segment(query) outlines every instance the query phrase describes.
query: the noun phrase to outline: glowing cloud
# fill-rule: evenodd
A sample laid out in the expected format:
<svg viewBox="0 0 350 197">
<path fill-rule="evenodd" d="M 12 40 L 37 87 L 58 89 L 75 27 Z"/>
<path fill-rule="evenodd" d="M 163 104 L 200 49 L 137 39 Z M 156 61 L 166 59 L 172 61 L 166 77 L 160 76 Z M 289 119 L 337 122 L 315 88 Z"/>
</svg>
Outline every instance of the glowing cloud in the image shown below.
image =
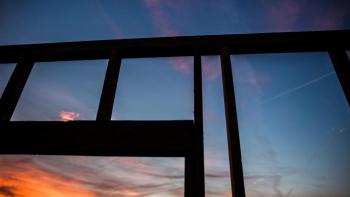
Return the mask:
<svg viewBox="0 0 350 197">
<path fill-rule="evenodd" d="M 64 111 L 60 112 L 59 116 L 62 122 L 63 120 L 64 122 L 76 120 L 78 117 L 79 119 L 80 114 L 75 112 L 69 112 Z"/>
<path fill-rule="evenodd" d="M 65 179 L 58 175 L 56 175 L 44 171 L 32 164 L 28 163 L 21 165 L 23 171 L 14 171 L 11 167 L 8 168 L 2 164 L 1 169 L 3 172 L 0 177 L 0 184 L 2 189 L 0 191 L 0 196 L 10 196 L 26 197 L 33 196 L 42 197 L 46 196 L 61 197 L 69 196 L 84 197 L 94 197 L 94 194 L 86 190 L 83 186 L 79 184 Z"/>
<path fill-rule="evenodd" d="M 39 197 L 50 196 L 57 197 L 78 196 L 90 197 L 103 196 L 107 197 L 124 196 L 128 197 L 139 196 L 183 196 L 183 181 L 184 177 L 183 164 L 184 160 L 175 160 L 162 159 L 115 157 L 110 158 L 92 157 L 37 156 L 0 156 L 0 197 L 26 197 L 35 196 Z M 181 164 L 181 168 L 177 167 Z"/>
</svg>

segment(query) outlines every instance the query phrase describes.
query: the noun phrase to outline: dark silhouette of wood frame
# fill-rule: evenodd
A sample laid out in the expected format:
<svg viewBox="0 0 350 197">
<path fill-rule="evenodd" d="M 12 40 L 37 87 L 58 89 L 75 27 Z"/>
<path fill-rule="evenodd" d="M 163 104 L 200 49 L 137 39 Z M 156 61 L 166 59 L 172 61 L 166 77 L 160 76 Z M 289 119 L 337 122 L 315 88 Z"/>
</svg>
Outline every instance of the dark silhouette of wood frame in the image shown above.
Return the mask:
<svg viewBox="0 0 350 197">
<path fill-rule="evenodd" d="M 203 138 L 203 114 L 201 56 L 208 55 L 220 55 L 221 61 L 227 132 L 229 148 L 230 169 L 232 193 L 234 197 L 244 197 L 245 195 L 238 126 L 232 71 L 230 59 L 230 54 L 266 53 L 303 52 L 322 51 L 329 52 L 331 59 L 349 105 L 350 103 L 350 61 L 345 51 L 350 49 L 350 30 L 332 31 L 277 33 L 229 35 L 195 36 L 93 41 L 0 46 L 0 63 L 18 63 L 6 87 L 0 100 L 0 132 L 2 141 L 0 145 L 0 154 L 29 154 L 62 155 L 113 156 L 185 157 L 185 196 L 205 196 Z M 173 57 L 176 56 L 194 56 L 194 120 L 156 121 L 110 121 L 111 117 L 122 58 Z M 96 121 L 49 122 L 41 121 L 10 121 L 12 115 L 35 62 L 104 59 L 109 59 L 107 70 L 98 110 Z"/>
</svg>

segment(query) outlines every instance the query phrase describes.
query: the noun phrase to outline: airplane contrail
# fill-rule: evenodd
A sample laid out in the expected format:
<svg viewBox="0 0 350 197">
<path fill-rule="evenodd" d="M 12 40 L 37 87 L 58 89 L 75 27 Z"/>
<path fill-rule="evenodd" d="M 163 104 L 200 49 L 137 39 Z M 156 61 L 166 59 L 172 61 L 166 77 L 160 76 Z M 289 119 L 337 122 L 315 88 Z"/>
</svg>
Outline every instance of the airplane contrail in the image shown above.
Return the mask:
<svg viewBox="0 0 350 197">
<path fill-rule="evenodd" d="M 303 84 L 293 88 L 287 89 L 289 90 L 284 91 L 277 95 L 267 99 L 263 101 L 263 103 L 272 101 L 273 100 L 274 100 L 287 95 L 292 93 L 298 90 L 308 86 L 321 80 L 334 74 L 335 74 L 335 71 L 332 71 L 314 79 Z"/>
</svg>

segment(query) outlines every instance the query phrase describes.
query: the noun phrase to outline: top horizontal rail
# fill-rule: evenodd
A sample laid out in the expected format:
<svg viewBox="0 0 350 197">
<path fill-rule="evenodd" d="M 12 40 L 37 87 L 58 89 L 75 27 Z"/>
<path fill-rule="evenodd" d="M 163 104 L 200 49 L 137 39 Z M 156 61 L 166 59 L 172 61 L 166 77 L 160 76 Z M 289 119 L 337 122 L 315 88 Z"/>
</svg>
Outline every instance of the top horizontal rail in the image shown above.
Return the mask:
<svg viewBox="0 0 350 197">
<path fill-rule="evenodd" d="M 230 54 L 263 53 L 294 52 L 319 51 L 327 51 L 335 49 L 342 50 L 346 50 L 350 49 L 350 30 L 337 30 L 335 31 L 292 32 L 282 33 L 269 33 L 247 34 L 194 36 L 169 37 L 132 39 L 110 40 L 71 42 L 40 44 L 10 45 L 6 46 L 0 46 L 0 63 L 7 63 L 18 62 L 19 59 L 24 56 L 34 61 L 53 61 L 76 60 L 88 60 L 109 58 L 112 50 L 117 50 L 122 58 L 162 57 L 181 56 L 192 56 L 198 53 L 201 55 L 219 55 L 223 46 L 228 47 Z"/>
</svg>

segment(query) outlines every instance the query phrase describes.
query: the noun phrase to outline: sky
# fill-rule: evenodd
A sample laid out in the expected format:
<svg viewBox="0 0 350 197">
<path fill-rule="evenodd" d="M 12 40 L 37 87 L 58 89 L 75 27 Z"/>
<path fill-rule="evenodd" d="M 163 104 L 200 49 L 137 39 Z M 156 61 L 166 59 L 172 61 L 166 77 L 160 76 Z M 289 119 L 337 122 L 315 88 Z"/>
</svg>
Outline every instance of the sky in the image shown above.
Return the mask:
<svg viewBox="0 0 350 197">
<path fill-rule="evenodd" d="M 323 52 L 299 53 L 237 55 L 231 56 L 237 105 L 246 197 L 324 197 L 328 196 L 341 197 L 350 196 L 348 181 L 350 177 L 350 157 L 346 150 L 350 150 L 350 110 L 327 53 Z M 214 1 L 196 0 L 148 0 L 112 1 L 84 0 L 70 1 L 36 0 L 28 1 L 22 0 L 12 1 L 0 0 L 0 45 L 73 41 L 172 36 L 229 34 L 350 29 L 350 2 L 345 0 L 321 0 L 317 1 L 299 0 L 218 0 Z M 95 157 L 18 155 L 1 155 L 0 160 L 0 197 L 55 196 L 93 196 L 184 196 L 184 158 Z M 122 64 L 112 116 L 113 120 L 173 120 L 193 119 L 193 57 L 188 57 L 125 59 Z M 108 60 L 85 61 L 39 62 L 35 64 L 13 115 L 12 121 L 26 120 L 67 121 L 95 119 Z M 219 56 L 203 56 L 202 61 L 204 117 L 205 171 L 206 196 L 231 196 L 224 108 L 221 80 L 220 61 Z M 3 90 L 14 68 L 15 64 L 0 64 L 0 95 Z"/>
</svg>

